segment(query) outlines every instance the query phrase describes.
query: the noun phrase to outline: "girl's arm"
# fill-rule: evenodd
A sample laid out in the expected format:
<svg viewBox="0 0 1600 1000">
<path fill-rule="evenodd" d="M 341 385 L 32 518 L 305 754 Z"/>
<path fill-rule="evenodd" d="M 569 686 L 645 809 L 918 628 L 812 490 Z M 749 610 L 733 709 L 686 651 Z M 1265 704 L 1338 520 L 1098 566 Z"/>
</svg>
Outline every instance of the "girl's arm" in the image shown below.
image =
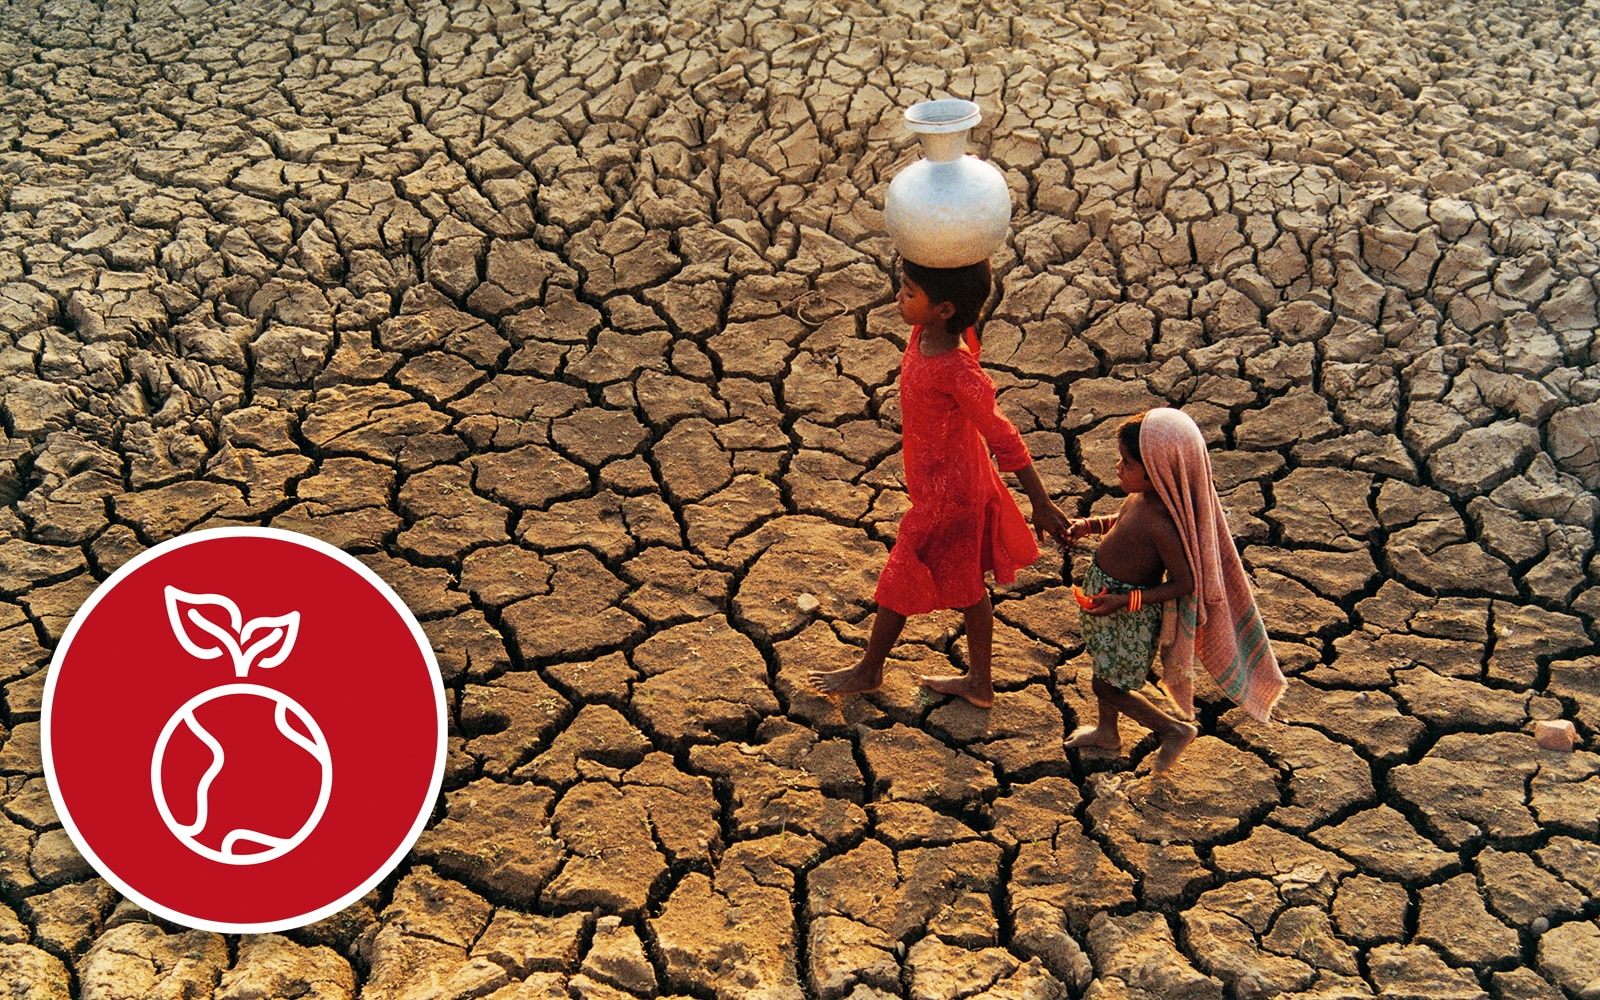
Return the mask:
<svg viewBox="0 0 1600 1000">
<path fill-rule="evenodd" d="M 1098 515 L 1087 518 L 1075 518 L 1070 520 L 1067 530 L 1067 538 L 1071 541 L 1092 534 L 1105 535 L 1115 526 L 1118 519 L 1117 513 L 1109 515 Z"/>
<path fill-rule="evenodd" d="M 1067 519 L 1049 497 L 1032 463 L 1032 459 L 1016 427 L 997 407 L 993 383 L 972 358 L 969 366 L 959 372 L 955 381 L 953 394 L 961 411 L 977 428 L 996 457 L 1000 470 L 1014 473 L 1030 500 L 1032 508 L 1031 517 L 1037 537 L 1042 538 L 1047 534 L 1059 541 L 1065 538 Z"/>
<path fill-rule="evenodd" d="M 1153 533 L 1155 546 L 1162 559 L 1166 573 L 1166 580 L 1162 584 L 1144 591 L 1144 599 L 1150 603 L 1163 603 L 1190 595 L 1195 590 L 1192 571 L 1180 536 L 1170 522 L 1162 521 L 1160 529 Z"/>
<path fill-rule="evenodd" d="M 1041 539 L 1047 534 L 1059 542 L 1066 538 L 1067 520 L 1065 516 L 1049 497 L 1034 466 L 1031 463 L 1015 472 L 1016 477 L 1029 497 L 1032 509 L 1031 517 L 1037 536 Z"/>
<path fill-rule="evenodd" d="M 994 384 L 970 356 L 966 356 L 964 366 L 959 369 L 951 387 L 953 396 L 961 412 L 980 432 L 1003 472 L 1018 472 L 1031 464 L 1032 459 L 1016 427 L 997 407 Z"/>
</svg>

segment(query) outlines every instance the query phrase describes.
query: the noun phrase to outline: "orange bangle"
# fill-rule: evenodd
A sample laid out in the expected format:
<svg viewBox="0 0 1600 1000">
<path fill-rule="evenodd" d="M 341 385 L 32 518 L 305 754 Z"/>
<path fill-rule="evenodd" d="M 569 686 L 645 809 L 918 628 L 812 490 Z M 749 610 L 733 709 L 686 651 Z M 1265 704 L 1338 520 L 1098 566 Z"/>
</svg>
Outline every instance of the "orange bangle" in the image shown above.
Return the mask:
<svg viewBox="0 0 1600 1000">
<path fill-rule="evenodd" d="M 1127 611 L 1131 612 L 1138 612 L 1142 606 L 1142 590 L 1136 589 L 1130 593 Z"/>
</svg>

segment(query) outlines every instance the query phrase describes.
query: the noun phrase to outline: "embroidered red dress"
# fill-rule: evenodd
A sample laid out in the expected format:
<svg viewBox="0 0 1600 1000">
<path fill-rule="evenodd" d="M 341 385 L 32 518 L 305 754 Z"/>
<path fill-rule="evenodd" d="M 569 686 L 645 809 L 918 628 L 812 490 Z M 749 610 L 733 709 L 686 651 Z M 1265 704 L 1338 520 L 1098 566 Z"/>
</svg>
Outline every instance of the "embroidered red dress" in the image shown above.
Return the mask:
<svg viewBox="0 0 1600 1000">
<path fill-rule="evenodd" d="M 1017 568 L 1032 563 L 1039 555 L 1035 537 L 989 457 L 992 448 L 1002 471 L 1012 472 L 1028 466 L 1032 460 L 1016 428 L 996 407 L 994 382 L 981 370 L 976 332 L 967 330 L 964 347 L 926 358 L 920 351 L 921 327 L 914 327 L 902 359 L 900 382 L 905 480 L 912 506 L 900 523 L 896 542 L 876 587 L 876 603 L 906 616 L 946 608 L 966 608 L 981 601 L 987 592 L 983 574 L 992 571 L 999 584 L 1014 580 Z"/>
</svg>

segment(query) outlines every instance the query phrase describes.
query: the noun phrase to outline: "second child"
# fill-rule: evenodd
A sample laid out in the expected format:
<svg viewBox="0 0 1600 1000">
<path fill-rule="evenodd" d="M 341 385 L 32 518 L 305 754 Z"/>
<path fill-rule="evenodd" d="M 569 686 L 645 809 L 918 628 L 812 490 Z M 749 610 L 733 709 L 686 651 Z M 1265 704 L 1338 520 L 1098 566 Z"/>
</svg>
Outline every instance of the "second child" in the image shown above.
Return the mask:
<svg viewBox="0 0 1600 1000">
<path fill-rule="evenodd" d="M 1196 725 L 1163 711 L 1139 693 L 1159 652 L 1163 665 L 1163 679 L 1179 710 L 1192 716 L 1192 669 L 1196 654 L 1226 695 L 1264 722 L 1285 686 L 1217 496 L 1203 436 L 1191 418 L 1177 409 L 1159 408 L 1126 420 L 1117 430 L 1119 484 L 1128 495 L 1117 515 L 1073 520 L 1068 527 L 1069 539 L 1095 532 L 1104 535 L 1081 591 L 1083 637 L 1092 661 L 1098 720 L 1077 729 L 1064 741 L 1067 748 L 1088 746 L 1121 749 L 1118 714 L 1125 714 L 1157 734 L 1160 742 L 1153 767 L 1157 773 L 1171 768 L 1199 734 Z"/>
<path fill-rule="evenodd" d="M 1118 714 L 1125 714 L 1159 735 L 1160 743 L 1155 769 L 1161 772 L 1172 766 L 1198 734 L 1196 726 L 1172 717 L 1139 694 L 1155 659 L 1162 622 L 1162 603 L 1191 595 L 1194 579 L 1174 520 L 1154 490 L 1141 460 L 1139 436 L 1144 414 L 1123 421 L 1117 432 L 1119 456 L 1116 466 L 1119 484 L 1127 497 L 1117 514 L 1070 521 L 1068 535 L 1075 539 L 1092 532 L 1105 535 L 1085 575 L 1079 599 L 1082 606 L 1081 630 L 1093 667 L 1092 689 L 1098 704 L 1097 724 L 1078 728 L 1064 741 L 1067 748 L 1090 746 L 1121 750 Z"/>
</svg>

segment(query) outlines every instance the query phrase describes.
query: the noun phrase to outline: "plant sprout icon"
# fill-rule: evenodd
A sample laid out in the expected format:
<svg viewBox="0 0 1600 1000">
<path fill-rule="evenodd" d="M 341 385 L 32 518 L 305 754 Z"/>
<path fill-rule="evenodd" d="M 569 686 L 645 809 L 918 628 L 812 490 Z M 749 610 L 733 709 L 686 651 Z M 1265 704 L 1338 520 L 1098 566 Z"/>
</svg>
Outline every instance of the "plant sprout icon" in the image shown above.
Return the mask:
<svg viewBox="0 0 1600 1000">
<path fill-rule="evenodd" d="M 323 817 L 332 789 L 332 764 L 328 744 L 318 724 L 300 704 L 282 692 L 253 683 L 231 683 L 210 688 L 183 704 L 167 721 L 155 745 L 151 765 L 151 780 L 156 806 L 167 828 L 190 850 L 213 861 L 234 865 L 255 865 L 283 856 L 305 840 Z M 270 712 L 277 734 L 320 765 L 320 785 L 314 807 L 295 832 L 286 837 L 244 827 L 229 828 L 215 848 L 199 841 L 200 836 L 216 841 L 215 833 L 208 833 L 214 783 L 223 776 L 229 753 L 223 745 L 229 734 L 210 732 L 195 714 L 201 708 L 224 699 L 227 712 Z M 179 643 L 191 657 L 210 661 L 228 654 L 236 677 L 245 679 L 251 668 L 268 669 L 281 665 L 292 652 L 299 632 L 300 612 L 244 620 L 236 603 L 221 594 L 192 594 L 170 586 L 164 587 L 167 618 Z M 172 797 L 192 798 L 193 821 L 184 824 L 175 817 L 163 779 L 169 743 L 181 728 L 210 752 L 210 762 L 191 789 L 172 789 Z M 285 753 L 281 743 L 275 751 L 260 745 L 239 746 L 235 740 L 235 753 Z M 236 699 L 265 699 L 267 706 Z M 280 815 L 269 817 L 273 826 L 286 818 Z"/>
</svg>

